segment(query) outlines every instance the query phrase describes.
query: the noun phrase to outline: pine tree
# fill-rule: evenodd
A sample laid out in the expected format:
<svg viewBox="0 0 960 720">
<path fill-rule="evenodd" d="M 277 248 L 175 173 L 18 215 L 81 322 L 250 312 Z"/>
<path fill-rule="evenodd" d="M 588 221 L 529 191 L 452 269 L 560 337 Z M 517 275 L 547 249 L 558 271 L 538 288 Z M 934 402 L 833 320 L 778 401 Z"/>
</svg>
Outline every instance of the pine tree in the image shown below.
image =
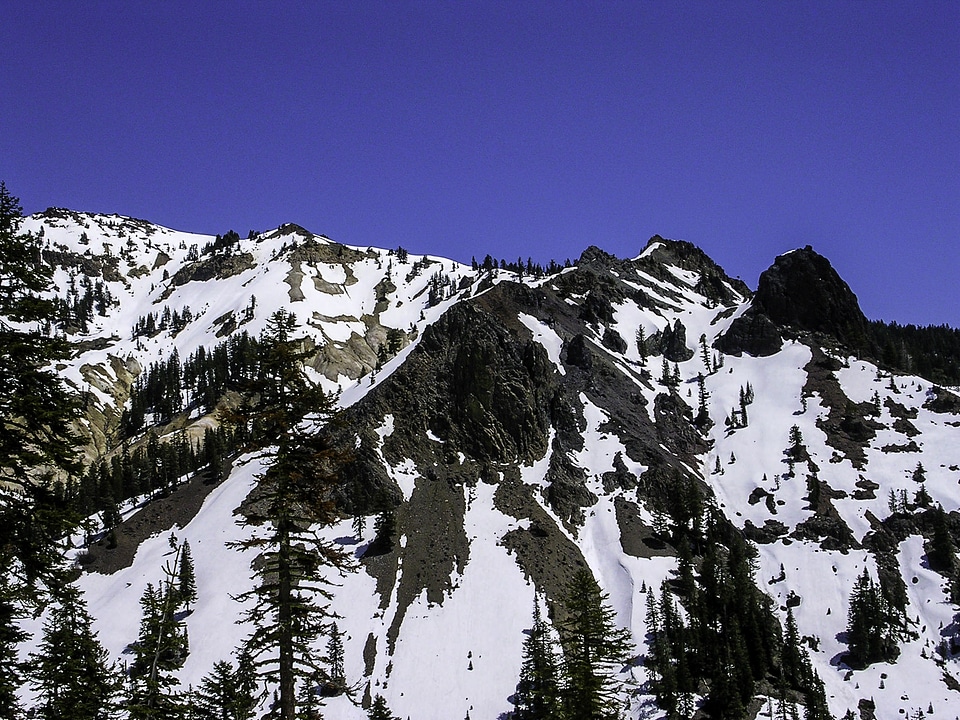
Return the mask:
<svg viewBox="0 0 960 720">
<path fill-rule="evenodd" d="M 296 326 L 295 316 L 280 310 L 270 318 L 260 342 L 261 356 L 256 376 L 245 386 L 246 398 L 231 420 L 248 436 L 254 438 L 267 465 L 258 489 L 265 512 L 263 516 L 247 516 L 248 525 L 267 525 L 268 531 L 238 544 L 241 548 L 262 551 L 255 567 L 260 584 L 239 598 L 254 602 L 245 617 L 254 627 L 246 646 L 265 679 L 278 685 L 277 717 L 281 720 L 295 720 L 298 683 L 313 682 L 322 669 L 310 649 L 329 615 L 330 579 L 324 574 L 330 570 L 341 573 L 352 567 L 351 557 L 338 545 L 320 539 L 310 528 L 316 524 L 328 525 L 340 519 L 330 493 L 339 481 L 337 467 L 340 458 L 323 442 L 317 427 L 331 417 L 332 401 L 321 388 L 309 382 L 302 364 L 307 355 L 292 336 Z"/>
<path fill-rule="evenodd" d="M 7 694 L 7 684 L 19 677 L 19 669 L 7 646 L 20 632 L 12 625 L 21 609 L 41 609 L 49 591 L 65 585 L 61 540 L 78 522 L 63 493 L 57 493 L 54 480 L 64 481 L 79 473 L 75 439 L 69 424 L 77 416 L 79 405 L 57 374 L 53 364 L 70 357 L 71 345 L 63 338 L 49 335 L 43 330 L 56 322 L 56 304 L 39 296 L 51 286 L 52 269 L 43 262 L 41 239 L 21 231 L 22 211 L 18 200 L 0 183 L 0 377 L 0 522 L 0 717 L 13 717 L 17 711 L 15 697 Z"/>
<path fill-rule="evenodd" d="M 237 666 L 222 660 L 215 663 L 211 672 L 202 678 L 197 689 L 191 693 L 189 713 L 191 720 L 252 720 L 256 714 L 256 710 L 260 697 L 252 660 L 242 649 L 238 654 Z"/>
<path fill-rule="evenodd" d="M 545 720 L 559 718 L 561 710 L 560 680 L 555 648 L 551 636 L 550 626 L 541 617 L 539 602 L 534 602 L 533 625 L 523 644 L 523 658 L 519 679 L 514 697 L 515 710 L 513 717 L 517 720 Z"/>
<path fill-rule="evenodd" d="M 24 668 L 19 659 L 18 645 L 29 637 L 20 627 L 19 622 L 24 616 L 21 606 L 16 599 L 14 590 L 4 577 L 0 574 L 0 717 L 9 718 L 20 718 L 21 706 L 17 692 L 24 680 Z"/>
<path fill-rule="evenodd" d="M 339 695 L 347 690 L 344 663 L 344 648 L 342 635 L 336 622 L 333 622 L 330 627 L 328 640 L 326 648 L 326 658 L 327 670 L 325 674 L 327 679 L 322 690 L 325 695 Z"/>
<path fill-rule="evenodd" d="M 180 553 L 177 588 L 177 595 L 179 603 L 183 606 L 185 610 L 189 613 L 191 603 L 195 602 L 197 598 L 196 576 L 192 559 L 189 542 L 184 541 Z"/>
<path fill-rule="evenodd" d="M 183 710 L 181 699 L 174 690 L 179 683 L 173 672 L 182 665 L 189 651 L 186 626 L 176 616 L 175 611 L 179 606 L 173 572 L 170 567 L 165 567 L 166 578 L 160 589 L 148 582 L 140 601 L 142 611 L 140 633 L 137 641 L 133 645 L 135 656 L 130 668 L 131 691 L 128 704 L 131 720 L 144 720 L 159 717 L 177 717 Z"/>
<path fill-rule="evenodd" d="M 92 621 L 79 590 L 70 585 L 62 591 L 59 604 L 54 605 L 44 626 L 42 639 L 37 652 L 31 655 L 31 682 L 40 699 L 39 716 L 45 720 L 101 720 L 110 717 L 119 687 L 119 678 L 108 659 L 108 653 L 99 642 L 92 629 Z"/>
<path fill-rule="evenodd" d="M 801 676 L 802 662 L 802 653 L 799 634 L 792 607 L 788 607 L 787 614 L 786 629 L 781 650 L 781 673 L 788 683 Z"/>
<path fill-rule="evenodd" d="M 856 582 L 852 591 L 848 613 L 847 640 L 850 651 L 851 660 L 865 666 L 871 663 L 895 658 L 898 652 L 896 641 L 896 622 L 892 611 L 882 593 L 865 568 L 863 572 Z"/>
<path fill-rule="evenodd" d="M 709 414 L 709 409 L 708 402 L 710 395 L 706 388 L 705 379 L 702 373 L 697 375 L 698 391 L 698 408 L 694 423 L 701 430 L 709 429 L 713 424 Z"/>
<path fill-rule="evenodd" d="M 382 695 L 377 694 L 374 698 L 367 716 L 369 720 L 400 720 L 391 713 L 385 699 Z"/>
<path fill-rule="evenodd" d="M 924 483 L 926 479 L 926 472 L 924 468 L 920 462 L 918 462 L 917 465 L 912 474 L 913 481 L 920 483 Z"/>
<path fill-rule="evenodd" d="M 636 343 L 639 355 L 641 367 L 646 367 L 646 363 L 648 355 L 645 333 L 643 326 L 641 324 L 636 331 Z"/>
<path fill-rule="evenodd" d="M 617 627 L 614 612 L 607 604 L 608 596 L 602 592 L 589 570 L 581 570 L 576 573 L 568 591 L 565 603 L 567 616 L 559 625 L 564 652 L 564 669 L 565 685 L 562 693 L 565 719 L 570 720 L 590 720 L 619 717 L 619 701 L 620 683 L 614 678 L 631 654 L 632 644 L 629 630 Z"/>
</svg>

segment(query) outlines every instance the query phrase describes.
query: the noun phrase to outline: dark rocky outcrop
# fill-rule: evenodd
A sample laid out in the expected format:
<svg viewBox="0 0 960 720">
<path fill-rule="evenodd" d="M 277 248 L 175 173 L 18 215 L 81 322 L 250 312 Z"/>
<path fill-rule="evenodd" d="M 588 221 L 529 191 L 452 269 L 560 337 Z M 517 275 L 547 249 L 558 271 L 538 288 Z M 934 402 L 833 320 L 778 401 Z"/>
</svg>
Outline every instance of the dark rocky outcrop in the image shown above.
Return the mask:
<svg viewBox="0 0 960 720">
<path fill-rule="evenodd" d="M 686 345 L 686 328 L 678 318 L 672 326 L 668 324 L 660 331 L 651 336 L 646 344 L 649 352 L 654 355 L 661 355 L 671 362 L 683 362 L 693 357 L 694 351 Z"/>
<path fill-rule="evenodd" d="M 742 315 L 735 319 L 726 332 L 718 337 L 714 344 L 715 348 L 726 354 L 739 356 L 745 353 L 757 357 L 773 355 L 781 349 L 783 341 L 779 328 L 762 312 L 750 306 Z"/>
<path fill-rule="evenodd" d="M 943 414 L 960 414 L 960 397 L 951 392 L 939 387 L 934 387 L 928 400 L 924 403 L 923 407 L 933 412 Z"/>
<path fill-rule="evenodd" d="M 171 286 L 181 286 L 194 281 L 202 282 L 216 278 L 222 279 L 237 275 L 255 266 L 253 255 L 249 253 L 239 253 L 230 255 L 220 254 L 186 265 L 173 275 Z"/>
<path fill-rule="evenodd" d="M 761 274 L 750 309 L 732 323 L 730 328 L 716 343 L 716 348 L 730 354 L 770 355 L 780 348 L 780 329 L 794 333 L 815 333 L 829 338 L 850 349 L 861 349 L 867 344 L 867 323 L 855 295 L 825 258 L 808 246 L 777 257 L 773 265 Z"/>
<path fill-rule="evenodd" d="M 677 279 L 665 266 L 672 265 L 698 274 L 699 278 L 691 288 L 717 304 L 728 305 L 739 301 L 735 294 L 739 294 L 741 298 L 749 297 L 751 293 L 745 283 L 738 279 L 733 279 L 698 247 L 686 241 L 668 240 L 656 235 L 648 241 L 643 256 L 633 262 L 634 266 L 661 280 L 676 283 Z M 656 245 L 652 251 L 646 252 L 650 247 Z"/>
<path fill-rule="evenodd" d="M 857 298 L 826 258 L 815 252 L 809 245 L 778 257 L 773 265 L 760 276 L 753 304 L 776 324 L 830 336 L 850 348 L 862 347 L 866 338 L 866 320 L 860 309 Z"/>
</svg>

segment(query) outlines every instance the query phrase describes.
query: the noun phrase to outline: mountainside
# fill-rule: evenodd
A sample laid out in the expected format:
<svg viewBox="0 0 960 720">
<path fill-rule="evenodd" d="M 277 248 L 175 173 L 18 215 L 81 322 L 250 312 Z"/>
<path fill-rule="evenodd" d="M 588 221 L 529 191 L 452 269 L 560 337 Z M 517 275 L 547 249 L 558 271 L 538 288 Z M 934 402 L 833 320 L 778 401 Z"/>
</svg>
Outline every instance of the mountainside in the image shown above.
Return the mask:
<svg viewBox="0 0 960 720">
<path fill-rule="evenodd" d="M 197 600 L 186 621 L 191 649 L 177 675 L 183 687 L 196 685 L 247 636 L 236 596 L 253 587 L 252 555 L 232 545 L 253 531 L 237 523 L 262 466 L 253 456 L 234 457 L 219 431 L 226 411 L 238 404 L 237 388 L 217 372 L 243 372 L 244 354 L 278 308 L 295 314 L 312 378 L 337 396 L 338 415 L 326 435 L 348 455 L 336 499 L 344 520 L 322 532 L 358 558 L 358 570 L 338 578 L 331 602 L 344 638 L 344 671 L 357 692 L 326 697 L 326 717 L 363 718 L 376 694 L 403 718 L 499 718 L 510 712 L 536 603 L 556 627 L 569 612 L 563 600 L 576 571 L 587 568 L 608 596 L 618 624 L 631 632 L 635 658 L 620 670 L 628 718 L 664 718 L 665 668 L 690 662 L 696 689 L 672 691 L 713 714 L 723 676 L 736 686 L 738 657 L 726 647 L 731 635 L 776 648 L 792 619 L 835 717 L 892 718 L 960 715 L 960 645 L 954 551 L 960 540 L 960 398 L 948 389 L 867 358 L 872 335 L 854 294 L 825 259 L 809 247 L 778 257 L 753 292 L 691 244 L 654 237 L 634 259 L 619 259 L 591 246 L 571 267 L 468 265 L 404 251 L 348 247 L 290 224 L 265 233 L 211 237 L 177 232 L 138 220 L 53 209 L 25 220 L 23 229 L 42 234 L 62 307 L 59 325 L 80 349 L 60 373 L 86 401 L 82 431 L 96 499 L 91 546 L 74 551 L 85 572 L 79 579 L 103 645 L 121 663 L 138 637 L 143 590 L 159 579 L 177 541 L 189 540 L 196 566 Z M 848 634 L 852 596 L 865 570 L 884 598 L 883 657 L 869 657 Z M 754 660 L 754 700 L 743 716 L 766 717 L 782 693 L 803 704 L 799 689 L 781 690 L 772 679 L 787 661 L 778 649 Z M 178 481 L 145 486 L 146 469 L 123 473 L 139 452 L 165 468 L 158 446 L 183 447 L 205 459 L 167 473 Z M 656 640 L 668 634 L 663 596 L 673 596 L 689 653 L 674 643 L 668 662 Z M 124 519 L 107 534 L 99 523 L 113 502 Z M 716 641 L 713 650 L 694 645 L 693 636 Z M 737 574 L 749 565 L 754 583 Z"/>
</svg>

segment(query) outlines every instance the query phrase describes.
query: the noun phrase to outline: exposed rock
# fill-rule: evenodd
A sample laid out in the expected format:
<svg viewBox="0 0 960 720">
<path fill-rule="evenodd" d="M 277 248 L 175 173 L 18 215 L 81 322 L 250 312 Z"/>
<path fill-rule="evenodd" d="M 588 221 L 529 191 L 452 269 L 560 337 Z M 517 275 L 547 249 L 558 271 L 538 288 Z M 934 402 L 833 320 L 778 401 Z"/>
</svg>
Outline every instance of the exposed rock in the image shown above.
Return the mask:
<svg viewBox="0 0 960 720">
<path fill-rule="evenodd" d="M 611 328 L 605 328 L 601 341 L 603 346 L 617 353 L 622 354 L 626 353 L 628 347 L 626 342 L 618 332 Z"/>
<path fill-rule="evenodd" d="M 565 352 L 561 355 L 565 357 L 565 363 L 578 367 L 583 370 L 588 371 L 592 368 L 592 358 L 593 354 L 589 344 L 584 335 L 578 334 L 571 339 L 564 347 Z"/>
<path fill-rule="evenodd" d="M 787 534 L 788 528 L 781 522 L 770 519 L 765 521 L 763 528 L 759 528 L 749 520 L 746 521 L 743 530 L 744 536 L 750 541 L 763 544 L 767 544 L 775 542 L 780 538 Z"/>
<path fill-rule="evenodd" d="M 231 277 L 253 268 L 255 264 L 253 255 L 249 253 L 239 253 L 235 254 L 219 254 L 188 264 L 175 273 L 171 280 L 171 288 L 184 285 L 192 281 L 202 282 L 217 278 L 221 279 Z"/>
<path fill-rule="evenodd" d="M 750 308 L 733 322 L 727 332 L 717 340 L 714 346 L 726 354 L 739 355 L 744 352 L 757 356 L 771 355 L 779 350 L 782 344 L 780 328 L 816 333 L 830 337 L 848 348 L 855 349 L 865 347 L 867 322 L 860 309 L 856 296 L 826 259 L 807 246 L 778 257 L 773 265 L 761 274 Z"/>
<path fill-rule="evenodd" d="M 673 265 L 698 274 L 699 278 L 691 288 L 718 304 L 729 304 L 737 301 L 736 292 L 742 299 L 751 296 L 749 288 L 740 279 L 732 279 L 711 259 L 698 247 L 686 241 L 668 240 L 655 234 L 647 243 L 642 257 L 632 262 L 635 266 L 663 281 L 677 282 L 677 278 L 666 269 L 666 265 Z M 647 251 L 653 245 L 657 245 L 655 249 Z"/>
<path fill-rule="evenodd" d="M 856 296 L 833 268 L 827 259 L 817 253 L 809 246 L 778 256 L 773 265 L 761 274 L 753 301 L 753 307 L 762 312 L 775 324 L 830 336 L 849 348 L 861 348 L 866 342 L 866 320 L 861 311 Z"/>
<path fill-rule="evenodd" d="M 955 394 L 940 387 L 934 387 L 931 392 L 931 396 L 923 405 L 924 408 L 936 413 L 947 414 L 960 414 L 960 398 Z"/>
<path fill-rule="evenodd" d="M 714 343 L 713 347 L 728 355 L 740 356 L 744 353 L 757 357 L 769 356 L 778 352 L 782 348 L 783 340 L 778 328 L 765 314 L 751 306 L 740 316 L 735 319 L 725 333 L 718 336 Z"/>
<path fill-rule="evenodd" d="M 646 558 L 660 556 L 675 556 L 673 549 L 656 536 L 654 530 L 642 521 L 639 508 L 636 504 L 618 496 L 615 500 L 615 510 L 620 531 L 620 542 L 623 552 L 633 557 Z"/>
<path fill-rule="evenodd" d="M 670 362 L 683 362 L 693 357 L 694 351 L 686 345 L 686 328 L 678 318 L 672 326 L 668 324 L 664 329 L 651 336 L 647 343 L 647 347 L 651 350 L 651 354 L 660 354 Z"/>
<path fill-rule="evenodd" d="M 806 396 L 818 395 L 829 411 L 828 416 L 817 419 L 817 426 L 827 434 L 827 444 L 849 459 L 855 468 L 862 468 L 866 462 L 865 448 L 883 426 L 870 417 L 876 410 L 870 402 L 854 403 L 845 395 L 834 373 L 842 367 L 837 359 L 827 355 L 816 345 L 808 344 L 811 350 L 811 359 L 804 368 L 807 378 L 802 393 Z"/>
</svg>

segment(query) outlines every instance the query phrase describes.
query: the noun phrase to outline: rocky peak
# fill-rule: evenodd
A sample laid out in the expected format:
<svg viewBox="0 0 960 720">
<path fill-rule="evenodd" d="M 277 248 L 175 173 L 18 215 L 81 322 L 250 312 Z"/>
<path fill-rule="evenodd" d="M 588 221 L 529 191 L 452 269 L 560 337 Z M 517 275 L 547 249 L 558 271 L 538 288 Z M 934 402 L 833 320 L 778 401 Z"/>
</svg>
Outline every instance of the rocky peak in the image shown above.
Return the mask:
<svg viewBox="0 0 960 720">
<path fill-rule="evenodd" d="M 738 279 L 733 279 L 702 250 L 691 242 L 667 239 L 655 234 L 647 243 L 642 253 L 633 263 L 641 269 L 661 279 L 670 279 L 670 275 L 664 272 L 664 266 L 672 266 L 698 274 L 700 278 L 694 290 L 718 303 L 726 305 L 740 300 L 730 291 L 730 287 L 743 298 L 749 297 L 751 293 L 747 285 Z"/>
<path fill-rule="evenodd" d="M 782 344 L 781 330 L 815 333 L 832 338 L 851 349 L 861 348 L 865 345 L 867 323 L 854 293 L 827 260 L 808 246 L 777 257 L 773 265 L 762 273 L 750 308 L 733 323 L 725 335 L 718 339 L 716 347 L 730 354 L 745 352 L 759 356 L 772 354 L 778 351 Z"/>
<path fill-rule="evenodd" d="M 862 346 L 865 336 L 866 320 L 860 309 L 856 296 L 826 258 L 816 253 L 810 245 L 777 257 L 773 265 L 761 274 L 753 304 L 776 324 L 835 337 L 840 342 L 852 348 Z"/>
</svg>

